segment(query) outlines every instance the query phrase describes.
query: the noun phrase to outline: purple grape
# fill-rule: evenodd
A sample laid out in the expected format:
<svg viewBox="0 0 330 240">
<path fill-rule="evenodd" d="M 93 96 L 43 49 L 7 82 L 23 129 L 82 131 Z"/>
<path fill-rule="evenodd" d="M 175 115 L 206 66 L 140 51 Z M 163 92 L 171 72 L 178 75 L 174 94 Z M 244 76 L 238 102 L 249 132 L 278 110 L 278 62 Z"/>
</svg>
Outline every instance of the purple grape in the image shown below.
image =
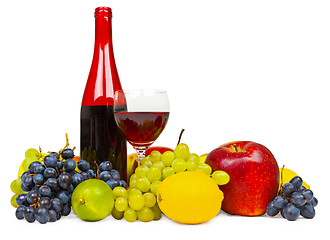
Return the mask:
<svg viewBox="0 0 330 240">
<path fill-rule="evenodd" d="M 50 178 L 56 178 L 57 176 L 57 171 L 53 168 L 48 167 L 44 170 L 43 174 L 45 179 Z"/>
<path fill-rule="evenodd" d="M 101 163 L 99 167 L 99 171 L 101 172 L 106 171 L 111 171 L 112 169 L 112 163 L 109 161 L 105 161 Z"/>
<path fill-rule="evenodd" d="M 304 189 L 306 190 L 302 191 L 302 194 L 306 200 L 307 204 L 308 203 L 313 199 L 313 192 L 309 189 Z"/>
<path fill-rule="evenodd" d="M 42 224 L 44 224 L 48 222 L 49 220 L 49 214 L 48 209 L 42 207 L 38 207 L 35 212 L 35 217 L 38 222 Z"/>
<path fill-rule="evenodd" d="M 41 196 L 45 196 L 47 197 L 51 196 L 52 192 L 49 186 L 45 185 L 44 185 L 39 188 L 39 192 Z"/>
<path fill-rule="evenodd" d="M 77 185 L 85 180 L 83 176 L 79 173 L 75 173 L 72 177 L 72 183 L 75 188 Z"/>
<path fill-rule="evenodd" d="M 302 194 L 298 192 L 293 192 L 295 193 L 292 193 L 290 198 L 292 203 L 297 207 L 303 206 L 306 202 L 306 200 L 303 195 L 304 194 Z"/>
<path fill-rule="evenodd" d="M 30 204 L 34 204 L 37 203 L 39 199 L 38 199 L 40 196 L 39 192 L 37 190 L 34 190 L 30 191 L 27 195 L 27 200 Z"/>
<path fill-rule="evenodd" d="M 85 160 L 80 160 L 78 163 L 78 169 L 79 169 L 84 172 L 87 172 L 90 168 L 90 164 Z"/>
<path fill-rule="evenodd" d="M 16 210 L 15 214 L 17 219 L 21 220 L 24 219 L 24 212 L 25 206 L 19 206 Z"/>
<path fill-rule="evenodd" d="M 302 207 L 300 209 L 300 214 L 305 218 L 310 219 L 314 218 L 315 214 L 315 210 L 313 205 L 311 203 L 307 203 Z"/>
<path fill-rule="evenodd" d="M 66 172 L 71 172 L 75 171 L 76 166 L 76 162 L 72 159 L 67 159 L 64 163 L 64 168 Z"/>
<path fill-rule="evenodd" d="M 66 172 L 64 172 L 59 175 L 58 182 L 61 188 L 66 189 L 68 189 L 70 186 L 72 182 L 72 178 L 70 174 Z"/>
<path fill-rule="evenodd" d="M 61 200 L 57 198 L 53 198 L 52 200 L 51 198 L 51 209 L 53 209 L 57 212 L 61 212 L 62 208 L 63 208 L 63 205 L 61 201 L 59 201 Z"/>
<path fill-rule="evenodd" d="M 288 203 L 286 198 L 285 198 L 282 196 L 277 196 L 273 201 L 273 203 L 274 207 L 275 207 L 279 209 L 280 209 L 284 208 L 287 204 Z"/>
<path fill-rule="evenodd" d="M 27 194 L 25 193 L 21 193 L 23 194 L 19 194 L 16 198 L 16 201 L 17 205 L 22 206 L 29 206 L 29 202 L 27 200 Z"/>
<path fill-rule="evenodd" d="M 44 182 L 44 178 L 42 174 L 38 173 L 39 174 L 35 174 L 35 176 L 33 178 L 33 182 L 37 185 L 42 185 Z"/>
<path fill-rule="evenodd" d="M 55 222 L 57 219 L 57 213 L 54 209 L 50 209 L 49 212 L 49 222 Z"/>
<path fill-rule="evenodd" d="M 297 190 L 301 188 L 303 181 L 301 177 L 297 176 L 293 178 L 289 181 L 291 182 L 296 189 Z"/>
<path fill-rule="evenodd" d="M 285 195 L 290 196 L 293 192 L 297 191 L 296 190 L 293 184 L 291 183 L 287 183 L 285 184 L 284 184 L 282 188 L 283 192 Z"/>
<path fill-rule="evenodd" d="M 99 176 L 99 179 L 104 181 L 105 182 L 106 182 L 111 179 L 113 178 L 111 173 L 108 171 L 102 171 Z"/>
<path fill-rule="evenodd" d="M 25 208 L 24 211 L 24 217 L 26 220 L 27 221 L 30 223 L 34 222 L 35 220 L 35 208 L 30 206 L 29 206 Z"/>
<path fill-rule="evenodd" d="M 318 201 L 317 198 L 313 197 L 310 203 L 314 206 L 314 207 L 318 205 Z"/>
<path fill-rule="evenodd" d="M 44 158 L 44 163 L 46 167 L 56 168 L 57 164 L 57 159 L 55 157 L 51 156 L 49 156 L 49 155 Z"/>
<path fill-rule="evenodd" d="M 61 153 L 62 158 L 65 159 L 73 158 L 74 156 L 74 151 L 72 149 L 68 148 L 66 149 L 64 149 Z"/>
<path fill-rule="evenodd" d="M 274 206 L 274 202 L 272 201 L 267 205 L 266 212 L 269 216 L 275 216 L 279 213 L 280 209 L 279 209 Z"/>
<path fill-rule="evenodd" d="M 283 214 L 286 219 L 290 221 L 294 221 L 298 218 L 300 214 L 300 210 L 297 208 L 291 203 L 289 203 L 283 210 Z"/>
</svg>

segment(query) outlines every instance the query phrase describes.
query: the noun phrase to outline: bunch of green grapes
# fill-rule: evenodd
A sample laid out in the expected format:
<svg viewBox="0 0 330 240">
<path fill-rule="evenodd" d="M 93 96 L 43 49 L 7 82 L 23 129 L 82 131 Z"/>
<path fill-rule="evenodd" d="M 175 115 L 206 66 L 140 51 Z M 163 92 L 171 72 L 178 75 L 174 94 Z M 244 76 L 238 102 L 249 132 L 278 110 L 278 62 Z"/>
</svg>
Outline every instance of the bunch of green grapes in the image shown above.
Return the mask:
<svg viewBox="0 0 330 240">
<path fill-rule="evenodd" d="M 121 219 L 124 217 L 127 221 L 132 222 L 138 220 L 146 222 L 161 219 L 161 212 L 157 204 L 157 193 L 159 186 L 163 180 L 172 175 L 175 174 L 186 171 L 199 171 L 204 173 L 213 178 L 217 184 L 222 185 L 226 184 L 229 180 L 228 174 L 222 171 L 216 171 L 212 173 L 212 169 L 207 163 L 201 163 L 200 158 L 197 154 L 191 153 L 187 145 L 183 143 L 179 143 L 176 147 L 174 151 L 167 151 L 162 154 L 158 151 L 154 151 L 149 155 L 141 160 L 140 165 L 136 168 L 134 173 L 130 178 L 128 190 L 117 186 L 113 191 L 116 198 L 115 205 L 112 215 L 117 219 Z"/>
<path fill-rule="evenodd" d="M 123 218 L 129 222 L 134 222 L 137 220 L 144 222 L 149 222 L 153 220 L 159 220 L 161 217 L 161 211 L 157 203 L 156 197 L 153 193 L 149 192 L 143 192 L 137 188 L 130 188 L 127 190 L 122 187 L 115 187 L 113 191 L 115 198 L 115 203 L 114 207 L 112 211 L 112 215 L 115 219 L 119 220 Z"/>
<path fill-rule="evenodd" d="M 35 161 L 39 161 L 43 163 L 43 161 L 44 157 L 48 154 L 41 153 L 41 151 L 39 151 L 33 148 L 29 148 L 25 153 L 25 158 L 21 164 L 18 174 L 18 178 L 13 181 L 10 185 L 11 190 L 14 194 L 11 199 L 11 205 L 16 208 L 18 207 L 17 203 L 16 202 L 16 198 L 19 194 L 24 193 L 25 193 L 21 188 L 22 183 L 20 178 L 24 171 L 25 172 L 29 170 L 29 168 L 28 170 L 30 164 Z"/>
<path fill-rule="evenodd" d="M 141 160 L 141 164 L 135 169 L 135 173 L 130 177 L 129 185 L 132 187 L 136 187 L 142 191 L 147 191 L 149 188 L 152 193 L 157 194 L 158 187 L 161 182 L 166 178 L 174 174 L 186 171 L 197 171 L 202 172 L 211 177 L 215 180 L 218 185 L 223 185 L 229 182 L 229 175 L 223 171 L 214 171 L 212 174 L 212 169 L 207 163 L 202 163 L 199 156 L 194 153 L 190 153 L 189 147 L 183 143 L 179 143 L 173 151 L 167 151 L 162 154 L 157 151 L 153 151 L 150 155 L 146 157 Z"/>
</svg>

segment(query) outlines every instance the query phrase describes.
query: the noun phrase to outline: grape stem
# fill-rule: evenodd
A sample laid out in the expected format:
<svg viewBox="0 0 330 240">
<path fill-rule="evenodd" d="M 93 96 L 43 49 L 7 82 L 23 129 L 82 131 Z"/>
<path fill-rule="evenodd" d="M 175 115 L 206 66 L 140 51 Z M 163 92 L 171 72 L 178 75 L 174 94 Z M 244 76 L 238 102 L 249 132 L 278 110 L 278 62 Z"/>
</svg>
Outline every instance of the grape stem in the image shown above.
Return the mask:
<svg viewBox="0 0 330 240">
<path fill-rule="evenodd" d="M 68 135 L 69 134 L 65 133 L 66 140 L 66 144 L 64 148 L 59 151 L 60 154 L 64 149 L 65 149 L 69 147 L 69 142 Z"/>
<path fill-rule="evenodd" d="M 97 178 L 99 178 L 99 166 L 95 160 L 94 162 L 97 168 Z"/>
<path fill-rule="evenodd" d="M 182 129 L 180 133 L 177 145 L 180 143 L 181 139 L 182 136 L 184 131 L 186 130 L 184 129 Z"/>
<path fill-rule="evenodd" d="M 285 165 L 283 165 L 281 171 L 280 177 L 281 179 L 280 178 L 281 183 L 279 189 L 278 195 L 282 195 L 280 194 L 284 191 L 282 190 L 283 182 L 283 174 Z"/>
</svg>

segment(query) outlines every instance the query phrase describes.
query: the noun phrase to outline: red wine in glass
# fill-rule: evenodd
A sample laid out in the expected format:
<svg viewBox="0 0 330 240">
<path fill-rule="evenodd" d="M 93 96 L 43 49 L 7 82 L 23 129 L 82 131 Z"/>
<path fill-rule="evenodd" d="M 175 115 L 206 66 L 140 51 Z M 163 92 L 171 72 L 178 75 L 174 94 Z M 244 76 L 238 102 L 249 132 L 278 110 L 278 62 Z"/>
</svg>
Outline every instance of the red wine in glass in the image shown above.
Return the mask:
<svg viewBox="0 0 330 240">
<path fill-rule="evenodd" d="M 168 121 L 169 113 L 169 103 L 168 96 L 166 91 L 152 90 L 119 90 L 115 92 L 114 105 L 114 115 L 117 126 L 125 139 L 131 144 L 138 154 L 137 161 L 139 162 L 145 156 L 145 152 L 150 145 L 157 139 L 164 129 Z"/>
<path fill-rule="evenodd" d="M 168 120 L 169 112 L 119 112 L 115 114 L 115 119 L 118 126 L 121 132 L 127 141 L 131 143 L 133 147 L 139 147 L 143 146 L 148 147 L 155 141 L 164 129 Z"/>
</svg>

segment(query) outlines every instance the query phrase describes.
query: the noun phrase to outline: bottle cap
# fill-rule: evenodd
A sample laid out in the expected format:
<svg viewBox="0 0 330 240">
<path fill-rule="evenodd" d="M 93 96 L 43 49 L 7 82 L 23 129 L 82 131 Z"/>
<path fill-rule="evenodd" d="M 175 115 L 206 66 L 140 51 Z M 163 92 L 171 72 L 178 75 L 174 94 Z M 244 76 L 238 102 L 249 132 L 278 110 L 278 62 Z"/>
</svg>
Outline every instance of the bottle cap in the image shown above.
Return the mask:
<svg viewBox="0 0 330 240">
<path fill-rule="evenodd" d="M 112 11 L 110 7 L 100 6 L 102 7 L 97 7 L 95 10 L 94 17 L 110 17 L 111 19 L 112 15 Z"/>
</svg>

